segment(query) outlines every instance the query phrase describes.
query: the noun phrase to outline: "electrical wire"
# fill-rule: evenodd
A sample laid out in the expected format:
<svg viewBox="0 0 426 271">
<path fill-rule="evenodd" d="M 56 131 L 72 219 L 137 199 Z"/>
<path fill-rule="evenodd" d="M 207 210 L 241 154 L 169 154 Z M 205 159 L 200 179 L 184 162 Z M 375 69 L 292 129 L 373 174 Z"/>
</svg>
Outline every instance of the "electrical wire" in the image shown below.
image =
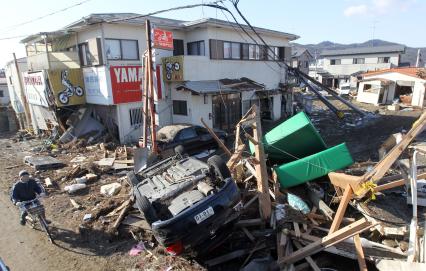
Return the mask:
<svg viewBox="0 0 426 271">
<path fill-rule="evenodd" d="M 31 23 L 45 18 L 68 10 L 75 7 L 86 3 L 93 0 L 83 0 L 85 1 L 81 1 L 70 6 L 68 6 L 59 10 L 54 11 L 45 15 L 37 17 L 33 19 L 17 24 L 1 29 L 0 30 L 1 31 L 7 30 L 4 32 L 8 32 L 17 28 L 24 25 L 29 24 Z"/>
</svg>

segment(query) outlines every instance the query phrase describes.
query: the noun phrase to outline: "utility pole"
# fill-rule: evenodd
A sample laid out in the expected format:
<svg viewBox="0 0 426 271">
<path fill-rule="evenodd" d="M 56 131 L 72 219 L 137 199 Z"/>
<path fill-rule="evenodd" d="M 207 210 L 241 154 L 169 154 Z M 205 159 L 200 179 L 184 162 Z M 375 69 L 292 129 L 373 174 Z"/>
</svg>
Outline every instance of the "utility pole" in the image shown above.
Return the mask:
<svg viewBox="0 0 426 271">
<path fill-rule="evenodd" d="M 24 89 L 22 83 L 22 78 L 19 67 L 17 62 L 16 55 L 17 54 L 13 53 L 13 56 L 15 68 L 18 76 L 19 87 L 20 89 L 21 100 L 23 104 L 23 107 L 25 115 L 27 125 L 26 126 L 27 128 L 31 128 L 32 127 L 31 123 L 31 119 L 29 111 L 29 106 L 25 96 Z"/>
<path fill-rule="evenodd" d="M 148 125 L 148 90 L 147 92 L 148 86 L 148 74 L 147 67 L 148 69 L 146 51 L 144 52 L 142 64 L 144 72 L 142 89 L 143 109 L 142 107 L 143 119 L 143 130 L 142 134 L 143 138 L 142 144 L 142 148 L 146 148 L 147 146 L 148 128 L 147 123 Z"/>
<path fill-rule="evenodd" d="M 421 54 L 421 49 L 418 49 L 417 53 L 416 66 L 418 68 L 420 64 Z"/>
<path fill-rule="evenodd" d="M 147 63 L 148 87 L 146 94 L 148 94 L 150 123 L 151 137 L 151 147 L 152 147 L 151 151 L 154 153 L 158 153 L 157 142 L 156 142 L 155 119 L 154 100 L 153 79 L 153 75 L 152 52 L 151 29 L 151 25 L 149 20 L 146 20 L 146 30 L 147 48 L 147 52 L 148 50 L 146 65 Z"/>
</svg>

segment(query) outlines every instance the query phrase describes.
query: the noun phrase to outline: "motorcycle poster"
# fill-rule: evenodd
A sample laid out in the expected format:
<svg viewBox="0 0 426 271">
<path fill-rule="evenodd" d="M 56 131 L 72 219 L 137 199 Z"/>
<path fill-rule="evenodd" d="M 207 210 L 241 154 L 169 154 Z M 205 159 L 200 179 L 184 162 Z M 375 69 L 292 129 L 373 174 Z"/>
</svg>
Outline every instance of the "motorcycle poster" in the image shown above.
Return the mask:
<svg viewBox="0 0 426 271">
<path fill-rule="evenodd" d="M 84 83 L 82 72 L 80 69 L 64 69 L 60 70 L 48 70 L 48 76 L 52 92 L 55 98 L 55 102 L 58 107 L 83 104 L 86 102 L 85 96 L 85 92 Z"/>
</svg>

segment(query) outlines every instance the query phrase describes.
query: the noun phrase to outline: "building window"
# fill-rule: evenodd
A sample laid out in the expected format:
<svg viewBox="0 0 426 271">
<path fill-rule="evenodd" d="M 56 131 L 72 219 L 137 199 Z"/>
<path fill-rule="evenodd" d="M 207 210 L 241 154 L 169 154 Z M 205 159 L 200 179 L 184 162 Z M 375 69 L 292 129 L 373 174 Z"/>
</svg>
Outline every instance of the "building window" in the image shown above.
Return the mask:
<svg viewBox="0 0 426 271">
<path fill-rule="evenodd" d="M 341 63 L 341 59 L 331 59 L 330 61 L 330 65 L 340 65 Z"/>
<path fill-rule="evenodd" d="M 363 58 L 353 58 L 353 64 L 364 64 L 365 63 L 365 59 Z"/>
<path fill-rule="evenodd" d="M 178 115 L 183 115 L 187 116 L 187 101 L 175 100 L 173 100 L 173 114 Z"/>
<path fill-rule="evenodd" d="M 175 56 L 180 55 L 184 55 L 184 41 L 179 39 L 173 39 L 173 55 Z"/>
<path fill-rule="evenodd" d="M 188 55 L 205 55 L 205 48 L 204 41 L 195 41 L 197 42 L 193 42 L 187 43 L 187 49 Z"/>
<path fill-rule="evenodd" d="M 91 66 L 92 64 L 92 60 L 90 56 L 89 48 L 88 47 L 88 43 L 83 43 L 78 45 L 79 49 L 79 54 L 80 64 L 83 66 Z"/>
<path fill-rule="evenodd" d="M 379 57 L 378 59 L 378 63 L 390 63 L 390 57 Z"/>
<path fill-rule="evenodd" d="M 240 59 L 241 57 L 241 51 L 240 53 L 241 48 L 240 43 L 232 43 L 231 46 L 231 53 L 232 59 Z"/>
<path fill-rule="evenodd" d="M 139 60 L 138 41 L 136 40 L 129 40 L 109 39 L 105 39 L 105 43 L 107 59 L 112 60 Z"/>
<path fill-rule="evenodd" d="M 223 59 L 224 57 L 224 53 L 223 48 L 224 50 L 223 43 L 224 43 L 223 41 L 210 39 L 209 41 L 210 43 L 210 58 L 213 59 Z"/>
<path fill-rule="evenodd" d="M 309 62 L 307 61 L 303 62 L 305 63 L 305 68 L 308 68 L 309 66 Z"/>
<path fill-rule="evenodd" d="M 222 57 L 225 59 L 231 59 L 231 42 L 224 42 L 223 45 L 224 56 Z"/>
<path fill-rule="evenodd" d="M 4 93 L 3 90 L 0 90 L 0 97 L 4 97 Z"/>
<path fill-rule="evenodd" d="M 134 108 L 129 110 L 130 122 L 131 126 L 133 126 L 138 125 L 142 123 L 142 112 L 141 108 Z"/>
<path fill-rule="evenodd" d="M 256 45 L 250 44 L 249 47 L 249 59 L 252 60 L 258 59 L 257 56 L 257 49 L 258 49 Z"/>
<path fill-rule="evenodd" d="M 250 59 L 249 58 L 249 44 L 241 44 L 241 59 L 246 60 Z"/>
</svg>

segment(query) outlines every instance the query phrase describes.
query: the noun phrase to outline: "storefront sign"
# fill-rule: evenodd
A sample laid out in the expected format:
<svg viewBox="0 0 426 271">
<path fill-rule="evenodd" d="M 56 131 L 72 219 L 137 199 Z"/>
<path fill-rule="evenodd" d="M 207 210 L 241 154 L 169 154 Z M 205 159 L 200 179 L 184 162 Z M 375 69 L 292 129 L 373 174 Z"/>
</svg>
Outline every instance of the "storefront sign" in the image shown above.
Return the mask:
<svg viewBox="0 0 426 271">
<path fill-rule="evenodd" d="M 86 102 L 93 104 L 101 104 L 108 105 L 113 104 L 112 93 L 108 86 L 109 77 L 109 73 L 106 72 L 106 68 L 103 66 L 101 67 L 89 67 L 83 68 L 83 74 L 84 82 L 86 90 Z"/>
<path fill-rule="evenodd" d="M 85 95 L 85 90 L 82 73 L 81 69 L 64 69 L 62 70 L 49 70 L 48 73 L 49 80 L 52 92 L 55 98 L 55 104 L 59 107 L 74 105 L 84 104 L 86 102 Z"/>
<path fill-rule="evenodd" d="M 48 103 L 47 100 L 45 80 L 43 72 L 27 73 L 26 71 L 23 75 L 24 86 L 28 103 L 35 105 L 39 105 L 44 107 L 48 107 Z"/>
<path fill-rule="evenodd" d="M 153 47 L 156 48 L 168 50 L 173 50 L 173 36 L 171 31 L 166 31 L 161 29 L 155 28 L 153 30 Z"/>
<path fill-rule="evenodd" d="M 183 56 L 171 56 L 173 57 L 168 57 L 162 58 L 163 72 L 163 80 L 168 82 L 177 81 L 182 81 L 184 80 L 183 75 Z"/>
<path fill-rule="evenodd" d="M 137 102 L 141 101 L 142 97 L 141 84 L 142 84 L 143 72 L 142 66 L 111 66 L 110 71 L 112 91 L 114 104 L 126 103 L 133 102 Z"/>
</svg>

